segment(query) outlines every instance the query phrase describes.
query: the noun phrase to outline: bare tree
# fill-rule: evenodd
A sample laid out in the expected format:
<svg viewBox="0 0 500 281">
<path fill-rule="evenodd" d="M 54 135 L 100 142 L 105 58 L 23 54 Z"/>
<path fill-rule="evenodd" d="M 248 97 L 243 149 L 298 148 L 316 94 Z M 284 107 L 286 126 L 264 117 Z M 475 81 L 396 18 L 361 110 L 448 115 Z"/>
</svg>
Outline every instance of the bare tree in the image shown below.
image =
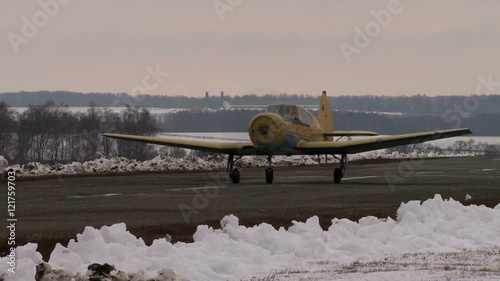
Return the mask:
<svg viewBox="0 0 500 281">
<path fill-rule="evenodd" d="M 13 154 L 14 148 L 13 150 L 14 139 L 16 134 L 15 133 L 18 125 L 14 111 L 10 109 L 5 102 L 1 102 L 0 105 L 0 155 L 3 155 L 7 160 L 11 161 L 14 156 Z"/>
<path fill-rule="evenodd" d="M 119 125 L 119 131 L 126 134 L 145 135 L 154 135 L 158 130 L 155 125 L 155 121 L 148 110 L 145 108 L 132 107 L 128 106 L 121 114 L 121 122 Z M 144 160 L 152 157 L 153 153 L 153 149 L 148 145 L 142 143 L 126 141 L 118 141 L 118 155 L 133 159 Z"/>
<path fill-rule="evenodd" d="M 25 163 L 30 161 L 49 162 L 84 161 L 95 159 L 99 155 L 110 157 L 117 155 L 135 159 L 145 160 L 154 156 L 154 151 L 151 146 L 139 143 L 123 142 L 116 142 L 102 136 L 103 132 L 116 132 L 143 135 L 154 135 L 158 130 L 155 125 L 155 121 L 148 110 L 144 108 L 133 108 L 129 107 L 120 114 L 115 113 L 108 109 L 104 109 L 91 105 L 87 112 L 81 113 L 72 113 L 67 107 L 59 106 L 49 101 L 45 105 L 31 106 L 21 114 L 17 114 L 2 102 L 0 108 L 0 154 L 5 156 L 10 162 Z"/>
</svg>

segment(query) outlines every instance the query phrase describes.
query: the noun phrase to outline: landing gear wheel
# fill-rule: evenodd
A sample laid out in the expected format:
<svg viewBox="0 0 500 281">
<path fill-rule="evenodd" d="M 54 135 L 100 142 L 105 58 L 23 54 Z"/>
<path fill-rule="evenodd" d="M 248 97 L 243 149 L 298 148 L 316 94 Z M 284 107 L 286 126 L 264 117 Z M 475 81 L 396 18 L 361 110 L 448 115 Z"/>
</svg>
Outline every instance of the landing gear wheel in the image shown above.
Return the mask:
<svg viewBox="0 0 500 281">
<path fill-rule="evenodd" d="M 342 172 L 340 168 L 335 168 L 334 171 L 334 183 L 339 184 L 341 181 L 342 175 L 343 177 Z"/>
<path fill-rule="evenodd" d="M 236 168 L 234 168 L 230 173 L 230 175 L 229 175 L 232 182 L 233 183 L 237 184 L 238 182 L 239 184 L 240 178 L 240 173 L 238 169 Z"/>
<path fill-rule="evenodd" d="M 334 177 L 334 182 L 335 184 L 339 184 L 346 171 L 347 161 L 348 163 L 347 154 L 343 153 L 341 156 L 341 158 L 336 157 L 338 156 L 333 155 L 340 163 L 340 168 L 335 168 L 334 171 L 333 175 Z"/>
<path fill-rule="evenodd" d="M 266 183 L 270 184 L 273 183 L 273 169 L 269 168 L 268 167 L 265 171 L 266 181 Z"/>
<path fill-rule="evenodd" d="M 234 155 L 232 155 L 230 154 L 228 158 L 227 169 L 229 176 L 229 177 L 232 182 L 236 184 L 240 182 L 240 173 L 238 169 L 236 168 L 234 168 L 234 161 L 235 163 Z M 240 159 L 241 159 L 242 156 L 239 156 L 236 160 L 236 161 Z"/>
</svg>

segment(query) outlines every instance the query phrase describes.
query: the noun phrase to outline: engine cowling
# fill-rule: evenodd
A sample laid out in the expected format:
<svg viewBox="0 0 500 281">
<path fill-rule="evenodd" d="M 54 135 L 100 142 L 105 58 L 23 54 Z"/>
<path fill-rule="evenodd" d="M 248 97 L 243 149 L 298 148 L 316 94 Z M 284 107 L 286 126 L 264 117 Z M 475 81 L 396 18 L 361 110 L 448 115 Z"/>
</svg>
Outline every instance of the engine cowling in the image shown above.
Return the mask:
<svg viewBox="0 0 500 281">
<path fill-rule="evenodd" d="M 267 150 L 271 150 L 282 145 L 285 139 L 286 135 L 285 127 L 285 123 L 281 116 L 271 113 L 262 113 L 257 115 L 250 121 L 249 130 L 249 135 L 250 139 L 254 145 L 260 149 Z"/>
</svg>

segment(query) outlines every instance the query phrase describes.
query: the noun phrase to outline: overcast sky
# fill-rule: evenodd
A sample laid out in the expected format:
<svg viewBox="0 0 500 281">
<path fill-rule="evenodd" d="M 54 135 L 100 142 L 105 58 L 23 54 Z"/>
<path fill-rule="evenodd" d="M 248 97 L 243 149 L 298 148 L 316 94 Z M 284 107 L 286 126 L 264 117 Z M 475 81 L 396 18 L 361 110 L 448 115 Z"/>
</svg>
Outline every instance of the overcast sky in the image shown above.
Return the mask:
<svg viewBox="0 0 500 281">
<path fill-rule="evenodd" d="M 2 0 L 0 6 L 0 91 L 64 90 L 90 92 L 131 92 L 145 81 L 150 93 L 159 94 L 201 96 L 206 91 L 217 93 L 223 90 L 229 95 L 275 93 L 318 94 L 324 89 L 334 95 L 345 94 L 369 94 L 408 95 L 422 93 L 430 95 L 472 93 L 478 83 L 477 77 L 492 74 L 496 81 L 500 80 L 500 1 L 494 0 L 401 0 L 394 14 L 388 7 L 390 0 L 363 1 L 307 0 L 144 0 L 63 0 L 68 4 L 49 5 L 54 12 L 44 23 L 44 10 L 39 4 L 57 0 Z M 372 30 L 369 44 L 355 45 L 356 27 L 364 31 L 367 24 Z M 392 15 L 384 26 L 374 22 L 373 12 Z M 155 70 L 159 65 L 160 73 L 158 83 L 148 77 L 147 66 Z M 340 45 L 356 48 L 347 60 Z M 31 24 L 38 28 L 36 32 L 25 26 Z"/>
</svg>

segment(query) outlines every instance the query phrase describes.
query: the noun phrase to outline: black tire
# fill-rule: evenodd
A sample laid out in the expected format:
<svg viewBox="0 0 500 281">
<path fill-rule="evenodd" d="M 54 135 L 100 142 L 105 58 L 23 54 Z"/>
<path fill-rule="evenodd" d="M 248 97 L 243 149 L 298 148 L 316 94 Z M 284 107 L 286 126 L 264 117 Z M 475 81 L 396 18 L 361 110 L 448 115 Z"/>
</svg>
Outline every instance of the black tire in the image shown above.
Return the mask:
<svg viewBox="0 0 500 281">
<path fill-rule="evenodd" d="M 232 182 L 232 183 L 236 184 L 240 182 L 240 173 L 238 169 L 236 168 L 234 169 L 230 172 L 230 178 Z"/>
<path fill-rule="evenodd" d="M 268 168 L 268 169 L 265 170 L 266 182 L 268 184 L 272 184 L 273 182 L 273 169 Z"/>
<path fill-rule="evenodd" d="M 336 168 L 335 170 L 334 168 L 334 182 L 335 184 L 339 184 L 341 181 L 342 176 L 342 172 L 340 168 Z"/>
</svg>

